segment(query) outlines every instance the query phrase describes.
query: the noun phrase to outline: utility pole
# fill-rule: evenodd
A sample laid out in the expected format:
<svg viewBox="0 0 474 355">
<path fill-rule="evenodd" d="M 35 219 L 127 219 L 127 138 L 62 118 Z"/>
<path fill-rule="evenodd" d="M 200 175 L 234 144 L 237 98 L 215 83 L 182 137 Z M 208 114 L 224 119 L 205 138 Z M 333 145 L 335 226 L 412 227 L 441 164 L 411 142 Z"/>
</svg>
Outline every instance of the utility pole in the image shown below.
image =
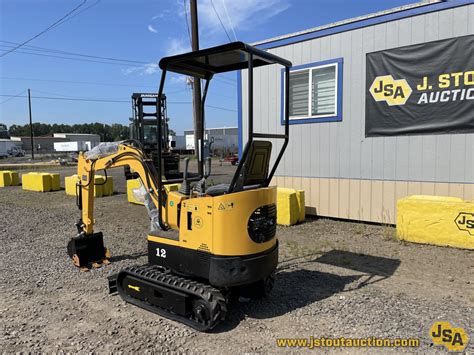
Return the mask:
<svg viewBox="0 0 474 355">
<path fill-rule="evenodd" d="M 203 144 L 200 139 L 204 139 L 203 130 L 201 99 L 201 90 L 200 79 L 194 76 L 193 81 L 193 107 L 194 129 L 194 136 L 195 154 L 198 160 L 205 158 L 201 155 L 204 153 L 200 151 Z M 192 51 L 198 51 L 199 49 L 198 17 L 197 10 L 197 0 L 190 0 L 190 6 L 192 41 Z M 198 174 L 203 174 L 202 168 L 201 164 L 198 164 Z"/>
<path fill-rule="evenodd" d="M 31 95 L 29 87 L 28 89 L 28 94 L 29 110 L 29 114 L 30 132 L 31 150 L 32 150 L 31 153 L 32 160 L 34 160 L 34 146 L 33 133 L 32 118 L 31 99 Z"/>
</svg>

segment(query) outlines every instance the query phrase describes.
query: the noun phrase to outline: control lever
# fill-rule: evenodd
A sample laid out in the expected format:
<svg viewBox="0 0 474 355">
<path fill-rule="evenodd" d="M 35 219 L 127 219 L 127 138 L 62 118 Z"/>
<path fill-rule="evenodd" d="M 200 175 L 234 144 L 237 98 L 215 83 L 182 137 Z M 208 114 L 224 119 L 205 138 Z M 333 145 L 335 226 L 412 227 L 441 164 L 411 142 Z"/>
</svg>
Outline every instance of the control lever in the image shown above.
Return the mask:
<svg viewBox="0 0 474 355">
<path fill-rule="evenodd" d="M 184 164 L 183 181 L 178 191 L 180 191 L 178 192 L 185 195 L 189 195 L 191 190 L 191 188 L 188 181 L 188 173 L 189 159 L 188 157 L 184 159 Z"/>
<path fill-rule="evenodd" d="M 205 161 L 204 170 L 204 178 L 207 179 L 211 174 L 211 157 L 206 157 Z"/>
<path fill-rule="evenodd" d="M 211 159 L 210 157 L 206 157 L 204 166 L 203 177 L 200 181 L 198 181 L 193 190 L 195 191 L 199 194 L 204 194 L 206 190 L 206 179 L 210 176 L 211 172 Z"/>
</svg>

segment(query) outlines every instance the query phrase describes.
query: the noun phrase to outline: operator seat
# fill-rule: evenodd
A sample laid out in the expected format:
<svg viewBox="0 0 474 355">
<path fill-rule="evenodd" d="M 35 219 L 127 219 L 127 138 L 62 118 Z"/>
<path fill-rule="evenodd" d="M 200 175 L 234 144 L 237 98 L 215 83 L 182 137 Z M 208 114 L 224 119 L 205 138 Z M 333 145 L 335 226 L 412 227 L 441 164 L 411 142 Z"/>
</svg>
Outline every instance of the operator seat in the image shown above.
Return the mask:
<svg viewBox="0 0 474 355">
<path fill-rule="evenodd" d="M 240 161 L 235 175 L 231 184 L 218 184 L 210 187 L 206 190 L 206 194 L 212 196 L 219 196 L 225 194 L 267 186 L 267 182 L 270 160 L 272 145 L 270 141 L 253 140 L 249 143 L 247 143 L 242 156 L 245 158 Z"/>
</svg>

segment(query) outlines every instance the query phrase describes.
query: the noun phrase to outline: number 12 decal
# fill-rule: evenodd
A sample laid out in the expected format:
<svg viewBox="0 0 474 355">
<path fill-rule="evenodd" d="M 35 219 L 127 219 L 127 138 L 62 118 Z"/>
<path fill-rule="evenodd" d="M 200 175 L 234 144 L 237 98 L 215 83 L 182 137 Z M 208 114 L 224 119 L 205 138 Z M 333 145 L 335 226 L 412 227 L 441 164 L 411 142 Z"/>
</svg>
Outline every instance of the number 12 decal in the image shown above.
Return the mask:
<svg viewBox="0 0 474 355">
<path fill-rule="evenodd" d="M 163 258 L 166 258 L 166 250 L 162 248 L 156 248 L 156 256 Z"/>
</svg>

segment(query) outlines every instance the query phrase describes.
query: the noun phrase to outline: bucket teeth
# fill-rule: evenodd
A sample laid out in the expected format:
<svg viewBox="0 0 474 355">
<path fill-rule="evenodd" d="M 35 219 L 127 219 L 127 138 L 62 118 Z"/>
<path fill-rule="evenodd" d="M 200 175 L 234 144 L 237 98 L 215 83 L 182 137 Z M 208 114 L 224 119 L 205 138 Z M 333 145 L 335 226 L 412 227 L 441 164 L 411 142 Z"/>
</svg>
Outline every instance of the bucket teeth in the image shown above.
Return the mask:
<svg viewBox="0 0 474 355">
<path fill-rule="evenodd" d="M 80 261 L 78 256 L 76 255 L 78 254 L 74 254 L 72 257 L 72 261 L 73 263 L 76 267 L 80 267 Z"/>
<path fill-rule="evenodd" d="M 87 266 L 81 266 L 81 263 L 78 256 L 75 254 L 74 256 L 73 254 L 72 261 L 73 265 L 80 268 L 81 271 L 89 271 L 90 269 L 89 265 Z M 101 267 L 104 265 L 109 265 L 110 263 L 111 262 L 107 259 L 103 259 L 98 262 L 93 262 L 90 264 L 91 268 L 92 268 L 96 269 Z"/>
<path fill-rule="evenodd" d="M 82 269 L 85 268 L 99 268 L 103 265 L 107 265 L 109 263 L 108 259 L 110 256 L 110 252 L 104 246 L 102 233 L 85 234 L 80 234 L 76 237 L 70 240 L 67 247 L 68 253 L 71 258 L 74 265 Z"/>
</svg>

